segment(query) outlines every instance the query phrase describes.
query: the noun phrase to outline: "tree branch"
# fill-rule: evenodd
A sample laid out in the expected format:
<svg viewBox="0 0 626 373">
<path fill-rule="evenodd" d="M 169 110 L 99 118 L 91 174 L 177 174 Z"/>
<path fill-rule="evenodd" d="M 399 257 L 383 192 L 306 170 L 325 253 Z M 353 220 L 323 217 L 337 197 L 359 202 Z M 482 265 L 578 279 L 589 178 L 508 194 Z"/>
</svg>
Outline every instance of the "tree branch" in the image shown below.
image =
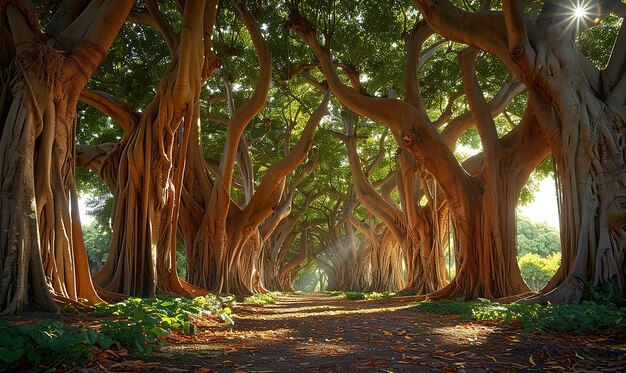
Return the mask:
<svg viewBox="0 0 626 373">
<path fill-rule="evenodd" d="M 122 128 L 124 132 L 124 137 L 127 137 L 138 124 L 141 117 L 141 114 L 132 108 L 126 103 L 107 93 L 102 91 L 84 89 L 81 92 L 79 100 L 95 108 L 118 123 Z"/>
<path fill-rule="evenodd" d="M 280 271 L 280 275 L 283 276 L 296 266 L 305 260 L 307 256 L 307 229 L 302 229 L 300 241 L 300 248 L 297 255 L 292 258 Z"/>
<path fill-rule="evenodd" d="M 177 73 L 173 90 L 174 92 L 173 97 L 177 101 L 181 107 L 187 103 L 195 100 L 198 91 L 195 86 L 199 81 L 198 77 L 204 64 L 204 46 L 203 39 L 204 33 L 203 22 L 205 1 L 188 1 L 185 4 L 178 48 L 174 57 L 178 59 L 177 68 Z"/>
<path fill-rule="evenodd" d="M 113 143 L 104 143 L 96 146 L 76 145 L 76 166 L 86 169 L 100 176 L 108 185 L 110 192 L 114 190 L 117 178 L 116 175 L 104 175 L 102 167 L 104 162 L 111 152 L 118 144 Z M 110 171 L 117 171 L 116 167 L 112 167 L 107 170 Z"/>
<path fill-rule="evenodd" d="M 291 152 L 286 156 L 274 164 L 268 169 L 255 194 L 245 210 L 244 215 L 249 219 L 249 223 L 255 226 L 261 223 L 271 212 L 273 198 L 270 198 L 281 186 L 284 182 L 286 176 L 301 164 L 307 156 L 310 150 L 312 144 L 315 131 L 321 120 L 328 112 L 327 107 L 332 93 L 328 90 L 319 106 L 311 115 L 298 141 Z"/>
<path fill-rule="evenodd" d="M 516 0 L 503 0 L 503 10 L 508 40 L 508 48 L 511 56 L 517 65 L 521 68 L 523 73 L 530 67 L 535 59 L 535 52 L 529 42 L 526 27 L 526 23 L 524 13 L 525 2 Z"/>
<path fill-rule="evenodd" d="M 320 61 L 323 72 L 334 94 L 346 107 L 355 112 L 386 124 L 391 128 L 397 141 L 414 155 L 420 162 L 424 163 L 428 170 L 445 185 L 448 190 L 444 190 L 447 198 L 462 198 L 461 193 L 455 188 L 461 188 L 469 181 L 468 176 L 458 162 L 450 149 L 445 144 L 439 133 L 429 125 L 429 121 L 424 112 L 420 112 L 411 105 L 399 100 L 368 97 L 343 84 L 339 79 L 331 62 L 330 53 L 322 48 L 316 38 L 315 31 L 307 19 L 292 10 L 289 25 L 311 49 Z M 460 199 L 452 203 L 460 208 Z"/>
<path fill-rule="evenodd" d="M 525 90 L 525 86 L 516 78 L 510 74 L 506 81 L 495 96 L 488 104 L 488 108 L 491 114 L 492 118 L 501 114 L 506 108 L 513 98 Z M 449 147 L 453 147 L 463 132 L 464 132 L 474 124 L 474 119 L 470 111 L 456 117 L 446 126 L 442 132 L 442 136 Z"/>
<path fill-rule="evenodd" d="M 46 27 L 46 32 L 52 35 L 60 33 L 72 23 L 78 14 L 79 11 L 84 8 L 88 1 L 86 0 L 64 0 L 59 8 L 54 14 L 52 18 Z"/>
<path fill-rule="evenodd" d="M 479 86 L 475 75 L 476 59 L 478 52 L 477 48 L 469 47 L 458 54 L 460 63 L 465 93 L 473 117 L 480 136 L 483 147 L 483 151 L 486 155 L 485 162 L 488 167 L 496 166 L 491 162 L 498 162 L 498 160 L 501 149 L 494 122 L 482 91 Z"/>
<path fill-rule="evenodd" d="M 405 71 L 406 93 L 406 101 L 412 105 L 421 112 L 425 112 L 424 104 L 419 90 L 418 67 L 421 63 L 420 59 L 421 49 L 425 41 L 434 33 L 425 21 L 417 22 L 413 30 L 405 35 L 406 52 Z"/>
<path fill-rule="evenodd" d="M 91 1 L 80 14 L 60 35 L 64 37 L 79 39 L 78 45 L 73 49 L 69 59 L 70 63 L 74 64 L 78 71 L 78 74 L 87 79 L 92 75 L 104 57 L 107 50 L 117 35 L 128 15 L 134 2 L 133 0 L 113 0 L 104 3 L 97 1 Z"/>
<path fill-rule="evenodd" d="M 243 131 L 252 119 L 263 107 L 268 94 L 271 80 L 271 72 L 272 68 L 271 55 L 268 47 L 262 36 L 261 31 L 256 21 L 247 9 L 242 3 L 237 3 L 236 7 L 243 19 L 252 39 L 257 56 L 259 61 L 260 73 L 254 92 L 248 101 L 234 113 L 230 119 L 227 134 L 227 140 L 220 165 L 219 170 L 224 182 L 224 188 L 228 191 L 230 184 L 230 180 L 232 176 L 238 143 Z"/>
<path fill-rule="evenodd" d="M 371 213 L 383 221 L 399 241 L 403 235 L 401 228 L 404 220 L 402 214 L 392 205 L 391 205 L 376 192 L 363 172 L 360 159 L 357 152 L 356 139 L 352 136 L 346 136 L 344 141 L 347 149 L 348 159 L 356 195 L 363 206 Z M 352 120 L 347 114 L 342 116 L 347 128 L 349 128 Z"/>
<path fill-rule="evenodd" d="M 163 38 L 167 46 L 171 56 L 176 56 L 176 49 L 178 48 L 180 41 L 177 34 L 176 34 L 171 25 L 164 16 L 160 10 L 155 0 L 147 0 L 146 3 L 149 13 L 153 22 L 152 26 L 156 28 L 159 32 Z"/>
<path fill-rule="evenodd" d="M 449 0 L 412 0 L 413 4 L 418 8 L 434 31 L 446 39 L 459 42 L 476 47 L 496 55 L 509 67 L 514 67 L 508 51 L 507 36 L 504 32 L 505 28 L 505 22 L 501 12 L 485 11 L 474 13 L 465 11 L 457 7 Z"/>
</svg>

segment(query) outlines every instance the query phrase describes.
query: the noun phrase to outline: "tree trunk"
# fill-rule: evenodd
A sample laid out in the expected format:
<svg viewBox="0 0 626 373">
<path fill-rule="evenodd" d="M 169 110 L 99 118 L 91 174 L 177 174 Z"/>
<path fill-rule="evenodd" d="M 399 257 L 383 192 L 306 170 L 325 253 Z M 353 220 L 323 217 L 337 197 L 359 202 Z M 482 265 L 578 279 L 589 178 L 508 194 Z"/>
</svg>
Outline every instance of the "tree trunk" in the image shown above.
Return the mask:
<svg viewBox="0 0 626 373">
<path fill-rule="evenodd" d="M 624 218 L 626 190 L 623 176 L 625 167 L 624 135 L 626 84 L 625 63 L 626 49 L 620 47 L 626 42 L 626 31 L 622 23 L 606 69 L 601 71 L 582 55 L 576 41 L 580 32 L 603 19 L 611 11 L 619 12 L 624 5 L 619 1 L 590 2 L 587 6 L 592 18 L 571 19 L 570 4 L 546 2 L 539 12 L 525 12 L 525 3 L 505 0 L 502 12 L 469 13 L 456 7 L 448 1 L 413 0 L 433 29 L 447 38 L 472 45 L 497 56 L 518 75 L 528 89 L 531 102 L 555 159 L 560 182 L 562 261 L 559 271 L 538 297 L 528 300 L 557 303 L 576 303 L 581 300 L 588 282 L 622 296 L 626 288 L 624 273 Z"/>
<path fill-rule="evenodd" d="M 552 143 L 553 152 L 560 184 L 559 203 L 561 215 L 561 234 L 562 260 L 560 269 L 538 299 L 543 302 L 566 303 L 579 303 L 590 285 L 616 295 L 626 295 L 626 262 L 624 255 L 626 244 L 625 228 L 626 224 L 626 182 L 623 175 L 626 168 L 625 139 L 626 131 L 624 111 L 601 100 L 587 88 L 579 85 L 576 96 L 568 98 L 578 102 L 576 112 L 562 112 L 557 122 L 569 124 L 561 126 L 561 132 Z"/>
<path fill-rule="evenodd" d="M 156 95 L 142 114 L 136 126 L 126 129 L 124 139 L 107 159 L 108 166 L 117 170 L 104 172 L 117 175 L 117 181 L 113 192 L 115 200 L 113 211 L 113 234 L 110 252 L 102 269 L 93 279 L 107 291 L 140 297 L 152 297 L 159 291 L 187 295 L 200 290 L 186 285 L 179 279 L 175 269 L 177 225 L 182 184 L 188 140 L 191 135 L 191 127 L 196 125 L 199 118 L 198 102 L 202 86 L 218 65 L 208 33 L 212 32 L 217 10 L 217 1 L 186 2 L 183 10 L 182 27 L 179 35 L 169 35 L 166 28 L 158 27 L 162 33 L 177 41 L 169 45 L 172 59 L 165 74 L 161 77 Z M 148 7 L 151 17 L 160 17 L 158 8 Z"/>
<path fill-rule="evenodd" d="M 80 226 L 76 188 L 74 178 L 75 159 L 76 105 L 80 91 L 99 64 L 122 24 L 132 4 L 128 1 L 117 1 L 110 4 L 86 4 L 84 8 L 68 8 L 68 4 L 63 3 L 48 24 L 48 34 L 41 33 L 34 9 L 20 3 L 2 6 L 2 18 L 8 21 L 9 29 L 2 29 L 2 41 L 15 55 L 3 55 L 1 78 L 3 82 L 0 97 L 0 127 L 2 131 L 0 142 L 0 167 L 2 171 L 0 205 L 1 216 L 0 231 L 0 264 L 4 270 L 0 283 L 0 310 L 4 313 L 21 313 L 30 305 L 45 311 L 58 310 L 54 300 L 61 304 L 91 304 L 101 301 L 92 284 Z M 103 32 L 102 25 L 105 18 L 108 29 Z M 60 43 L 57 39 L 62 40 L 69 37 L 68 42 Z M 76 35 L 76 27 L 80 28 L 80 35 Z"/>
<path fill-rule="evenodd" d="M 390 232 L 386 230 L 382 235 L 381 240 L 377 247 L 372 248 L 369 261 L 371 270 L 370 286 L 368 291 L 379 292 L 397 292 L 403 289 L 405 284 L 402 274 L 403 253 L 401 245 Z"/>
</svg>

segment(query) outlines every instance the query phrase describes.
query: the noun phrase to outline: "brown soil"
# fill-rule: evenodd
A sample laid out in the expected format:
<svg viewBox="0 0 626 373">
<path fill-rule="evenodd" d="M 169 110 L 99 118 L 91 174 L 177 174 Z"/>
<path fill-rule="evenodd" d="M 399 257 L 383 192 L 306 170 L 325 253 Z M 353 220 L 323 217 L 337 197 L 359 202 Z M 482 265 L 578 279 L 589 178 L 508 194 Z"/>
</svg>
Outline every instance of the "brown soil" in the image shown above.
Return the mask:
<svg viewBox="0 0 626 373">
<path fill-rule="evenodd" d="M 459 317 L 427 313 L 417 309 L 411 298 L 396 298 L 357 301 L 317 294 L 308 294 L 280 298 L 277 304 L 264 306 L 239 305 L 233 308 L 235 325 L 230 327 L 211 319 L 197 320 L 201 327 L 196 337 L 173 333 L 167 340 L 168 346 L 157 349 L 150 357 L 137 358 L 124 353 L 102 352 L 88 368 L 80 368 L 81 371 L 260 372 L 421 372 L 542 371 L 626 371 L 626 340 L 622 331 L 613 330 L 581 335 L 549 333 L 545 334 L 525 333 L 515 326 L 462 321 Z"/>
</svg>

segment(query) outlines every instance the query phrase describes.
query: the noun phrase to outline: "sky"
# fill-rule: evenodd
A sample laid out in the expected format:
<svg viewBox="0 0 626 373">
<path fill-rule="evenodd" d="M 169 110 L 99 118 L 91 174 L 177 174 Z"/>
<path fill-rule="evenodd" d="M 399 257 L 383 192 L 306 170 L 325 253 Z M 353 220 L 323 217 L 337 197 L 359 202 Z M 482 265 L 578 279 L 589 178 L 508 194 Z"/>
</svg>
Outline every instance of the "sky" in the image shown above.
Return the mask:
<svg viewBox="0 0 626 373">
<path fill-rule="evenodd" d="M 543 222 L 556 229 L 559 230 L 558 211 L 555 187 L 553 178 L 546 178 L 540 182 L 540 190 L 535 195 L 535 199 L 530 205 L 518 207 L 518 214 L 537 222 Z"/>
</svg>

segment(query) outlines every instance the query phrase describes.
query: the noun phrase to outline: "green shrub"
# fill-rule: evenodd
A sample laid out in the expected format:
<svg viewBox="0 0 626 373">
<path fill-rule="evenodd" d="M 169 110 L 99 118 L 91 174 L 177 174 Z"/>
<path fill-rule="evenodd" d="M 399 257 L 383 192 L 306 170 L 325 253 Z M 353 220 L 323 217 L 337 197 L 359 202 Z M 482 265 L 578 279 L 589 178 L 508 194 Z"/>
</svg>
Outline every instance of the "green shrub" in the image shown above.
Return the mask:
<svg viewBox="0 0 626 373">
<path fill-rule="evenodd" d="M 599 304 L 595 302 L 585 301 L 578 305 L 546 305 L 514 303 L 510 304 L 502 304 L 485 300 L 467 302 L 447 301 L 423 302 L 419 303 L 419 308 L 424 311 L 447 314 L 459 314 L 464 320 L 497 321 L 501 323 L 519 323 L 524 331 L 531 332 L 544 332 L 548 331 L 569 332 L 586 332 L 615 327 L 626 329 L 626 308 L 618 307 L 613 304 Z"/>
<path fill-rule="evenodd" d="M 538 291 L 546 285 L 560 267 L 561 257 L 560 251 L 552 254 L 546 258 L 534 253 L 528 253 L 521 257 L 518 262 L 522 276 L 526 282 L 533 290 Z"/>
<path fill-rule="evenodd" d="M 222 305 L 234 302 L 232 297 L 221 298 L 214 296 L 191 298 L 160 297 L 148 299 L 130 298 L 125 301 L 113 304 L 98 304 L 94 312 L 86 314 L 84 317 L 108 315 L 120 316 L 119 320 L 104 320 L 99 326 L 99 332 L 89 329 L 82 329 L 70 327 L 57 320 L 44 320 L 37 324 L 13 326 L 6 320 L 0 320 L 0 368 L 9 368 L 13 366 L 42 365 L 53 367 L 59 365 L 83 364 L 91 358 L 93 349 L 114 347 L 132 349 L 140 355 L 150 354 L 154 345 L 162 342 L 169 334 L 171 330 L 179 330 L 185 333 L 192 334 L 198 332 L 192 318 L 210 314 L 219 316 L 226 324 L 232 324 L 231 309 Z"/>
<path fill-rule="evenodd" d="M 244 298 L 243 301 L 244 304 L 256 305 L 260 306 L 270 304 L 276 304 L 276 298 L 282 294 L 279 292 L 271 292 L 264 294 L 255 294 Z"/>
<path fill-rule="evenodd" d="M 92 330 L 85 330 L 69 327 L 58 321 L 50 320 L 44 320 L 38 324 L 11 326 L 7 320 L 0 320 L 0 368 L 7 368 L 13 366 L 24 366 L 25 361 L 34 364 L 44 364 L 49 366 L 66 365 L 77 363 L 85 363 L 92 355 L 91 350 L 98 346 L 98 340 L 96 332 Z"/>
<path fill-rule="evenodd" d="M 372 299 L 387 298 L 397 296 L 397 293 L 383 292 L 382 293 L 376 292 L 362 292 L 340 291 L 327 291 L 323 293 L 333 296 L 340 296 L 352 300 L 359 300 Z"/>
</svg>

